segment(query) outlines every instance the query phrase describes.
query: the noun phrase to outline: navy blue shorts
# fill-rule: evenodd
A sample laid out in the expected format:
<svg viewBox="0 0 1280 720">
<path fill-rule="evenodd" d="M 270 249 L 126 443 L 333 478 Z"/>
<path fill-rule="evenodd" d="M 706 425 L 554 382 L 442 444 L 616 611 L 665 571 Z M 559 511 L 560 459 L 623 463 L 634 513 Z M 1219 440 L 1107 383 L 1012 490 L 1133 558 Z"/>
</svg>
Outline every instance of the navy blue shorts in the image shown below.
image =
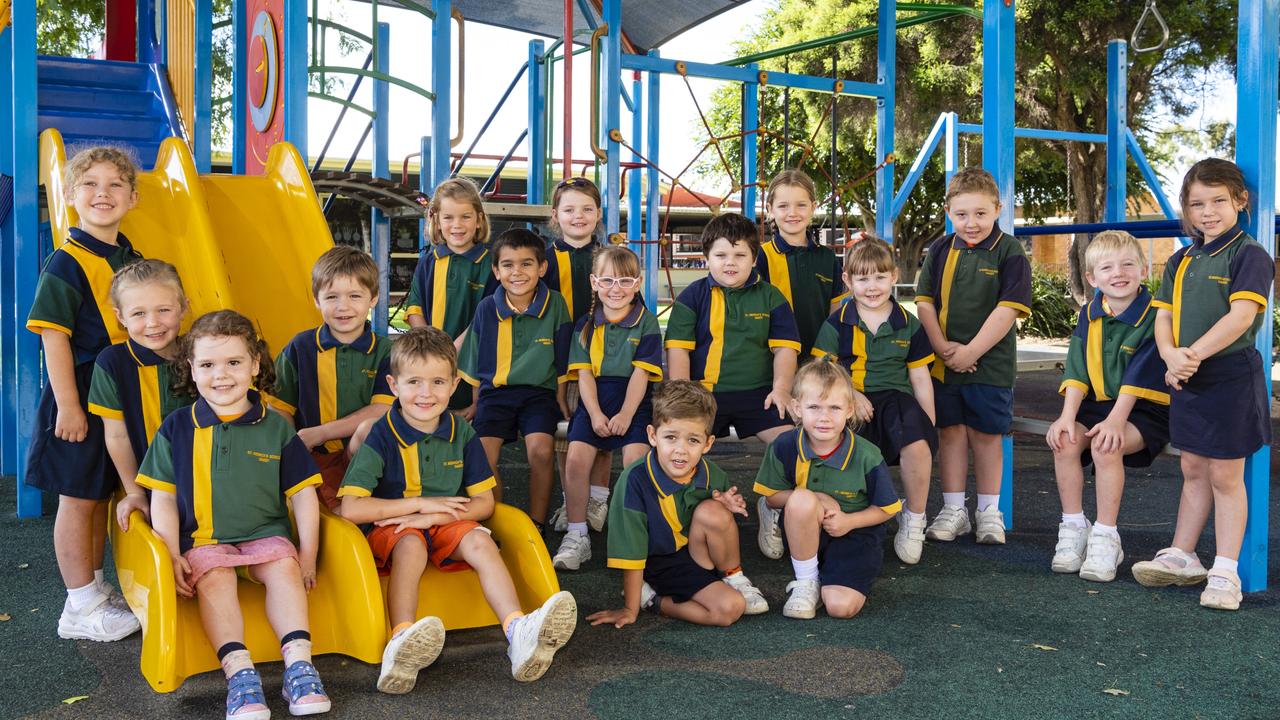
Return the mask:
<svg viewBox="0 0 1280 720">
<path fill-rule="evenodd" d="M 481 391 L 472 425 L 479 437 L 497 437 L 506 442 L 514 442 L 519 436 L 538 433 L 555 434 L 558 422 L 562 419 L 555 391 L 535 386 L 503 386 Z"/>
<path fill-rule="evenodd" d="M 686 545 L 677 552 L 666 555 L 652 555 L 647 558 L 643 574 L 643 578 L 659 597 L 671 597 L 674 602 L 680 603 L 689 601 L 699 592 L 713 583 L 720 582 L 720 574 L 712 569 L 703 568 L 693 560 Z"/>
<path fill-rule="evenodd" d="M 1004 435 L 1010 432 L 1012 421 L 1013 389 L 985 384 L 945 384 L 934 379 L 935 406 L 937 419 L 936 426 L 942 428 L 957 425 L 964 425 L 980 432 L 996 435 Z"/>
<path fill-rule="evenodd" d="M 832 585 L 851 588 L 868 597 L 872 584 L 882 569 L 884 553 L 885 527 L 883 523 L 867 528 L 859 528 L 839 537 L 833 537 L 825 531 L 820 531 L 818 553 L 820 586 Z M 784 545 L 786 536 L 784 527 L 783 533 Z"/>
<path fill-rule="evenodd" d="M 1170 443 L 1178 449 L 1209 458 L 1228 459 L 1247 457 L 1271 441 L 1269 398 L 1262 377 L 1262 360 L 1256 348 L 1250 347 L 1226 356 L 1210 358 L 1202 362 L 1196 373 L 1183 385 L 1183 389 L 1171 391 L 1170 420 Z"/>
<path fill-rule="evenodd" d="M 914 396 L 896 389 L 866 393 L 866 396 L 872 404 L 874 409 L 872 421 L 858 429 L 858 434 L 870 441 L 879 448 L 887 465 L 894 466 L 899 464 L 899 458 L 902 448 L 921 440 L 926 441 L 932 453 L 937 451 L 937 430 Z"/>
<path fill-rule="evenodd" d="M 717 437 L 724 437 L 728 435 L 730 426 L 736 429 L 738 438 L 744 439 L 754 436 L 761 432 L 780 427 L 790 427 L 794 425 L 784 411 L 783 417 L 779 419 L 778 410 L 773 407 L 767 409 L 763 407 L 765 399 L 772 390 L 771 385 L 760 388 L 742 391 L 712 392 L 717 408 L 712 434 Z"/>
<path fill-rule="evenodd" d="M 474 397 L 474 387 L 464 381 L 459 383 L 457 388 L 450 398 L 449 409 L 454 410 L 462 410 L 472 405 Z"/>
<path fill-rule="evenodd" d="M 1143 446 L 1126 454 L 1122 459 L 1125 467 L 1149 467 L 1160 454 L 1169 441 L 1169 407 L 1140 398 L 1135 404 L 1126 422 L 1134 425 L 1143 439 Z M 1076 422 L 1090 429 L 1107 418 L 1116 401 L 1096 401 L 1085 400 L 1077 413 Z M 1092 465 L 1091 451 L 1086 447 L 1081 457 L 1082 466 Z"/>
<path fill-rule="evenodd" d="M 107 500 L 119 485 L 117 472 L 106 451 L 102 418 L 87 411 L 87 399 L 94 362 L 84 362 L 74 369 L 80 404 L 87 416 L 87 434 L 82 442 L 69 442 L 57 438 L 54 433 L 57 414 L 57 407 L 51 384 L 46 383 L 42 391 L 36 415 L 32 441 L 28 449 L 25 481 L 27 485 L 61 495 L 92 500 Z"/>
<path fill-rule="evenodd" d="M 646 387 L 646 392 L 633 417 L 630 428 L 623 436 L 599 437 L 592 427 L 589 415 L 584 404 L 580 400 L 569 424 L 567 437 L 570 442 L 578 441 L 585 442 L 602 451 L 610 451 L 619 449 L 629 444 L 648 444 L 647 428 L 652 422 L 652 407 L 650 399 L 650 390 Z M 603 415 L 611 418 L 619 412 L 624 404 L 627 388 L 630 382 L 630 378 L 605 377 L 596 379 L 597 399 Z"/>
</svg>

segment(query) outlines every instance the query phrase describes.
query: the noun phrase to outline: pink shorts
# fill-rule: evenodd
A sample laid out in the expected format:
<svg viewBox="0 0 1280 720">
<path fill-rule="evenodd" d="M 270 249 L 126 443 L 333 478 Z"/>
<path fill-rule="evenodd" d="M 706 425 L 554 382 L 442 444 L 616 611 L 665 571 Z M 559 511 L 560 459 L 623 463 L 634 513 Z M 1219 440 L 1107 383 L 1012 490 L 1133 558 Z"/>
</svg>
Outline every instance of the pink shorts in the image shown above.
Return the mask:
<svg viewBox="0 0 1280 720">
<path fill-rule="evenodd" d="M 192 569 L 187 583 L 193 588 L 206 573 L 216 568 L 227 567 L 239 568 L 262 564 L 285 558 L 297 558 L 297 549 L 289 538 L 278 536 L 273 536 L 239 543 L 214 544 L 195 547 L 183 555 Z"/>
</svg>

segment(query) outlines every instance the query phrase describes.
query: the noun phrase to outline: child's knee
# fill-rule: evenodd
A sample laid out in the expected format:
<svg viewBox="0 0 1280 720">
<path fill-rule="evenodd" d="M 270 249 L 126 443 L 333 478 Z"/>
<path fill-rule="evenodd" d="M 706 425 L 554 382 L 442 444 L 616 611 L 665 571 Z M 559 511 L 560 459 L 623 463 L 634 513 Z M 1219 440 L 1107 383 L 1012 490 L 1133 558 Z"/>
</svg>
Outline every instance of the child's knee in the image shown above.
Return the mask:
<svg viewBox="0 0 1280 720">
<path fill-rule="evenodd" d="M 539 432 L 539 434 L 525 436 L 526 450 L 527 456 L 531 466 L 538 467 L 547 466 L 552 462 L 554 453 L 554 444 L 551 436 Z"/>
<path fill-rule="evenodd" d="M 693 517 L 693 522 L 698 524 L 710 531 L 722 531 L 734 522 L 732 513 L 720 502 L 712 498 L 701 502 L 695 509 Z"/>
<path fill-rule="evenodd" d="M 466 533 L 459 542 L 458 549 L 468 557 L 474 557 L 481 554 L 497 552 L 497 547 L 491 535 L 481 527 L 477 527 Z"/>
<path fill-rule="evenodd" d="M 741 618 L 746 608 L 746 602 L 744 596 L 735 591 L 730 593 L 724 593 L 721 600 L 720 598 L 711 609 L 712 623 L 719 626 L 727 626 L 731 625 Z"/>
<path fill-rule="evenodd" d="M 821 509 L 821 503 L 816 494 L 806 488 L 798 488 L 793 490 L 784 507 L 784 517 L 789 518 L 801 519 L 818 513 Z"/>
<path fill-rule="evenodd" d="M 1106 453 L 1100 452 L 1095 449 L 1091 448 L 1093 461 L 1097 469 L 1103 469 L 1107 470 L 1122 469 L 1124 456 L 1122 451 Z"/>
<path fill-rule="evenodd" d="M 425 560 L 428 556 L 428 549 L 423 537 L 415 533 L 409 533 L 396 542 L 391 554 L 393 563 L 406 562 L 412 562 L 416 560 Z"/>
<path fill-rule="evenodd" d="M 853 617 L 859 613 L 865 605 L 866 597 L 860 593 L 852 590 L 842 588 L 843 591 L 831 592 L 824 592 L 823 602 L 830 617 L 846 619 Z"/>
<path fill-rule="evenodd" d="M 238 579 L 235 569 L 228 567 L 217 567 L 207 571 L 201 576 L 196 584 L 197 593 L 202 591 L 208 593 L 230 590 L 234 592 Z"/>
<path fill-rule="evenodd" d="M 299 562 L 294 557 L 286 557 L 253 566 L 253 575 L 265 584 L 273 581 L 282 580 L 290 581 L 295 579 L 301 582 L 301 570 Z"/>
</svg>

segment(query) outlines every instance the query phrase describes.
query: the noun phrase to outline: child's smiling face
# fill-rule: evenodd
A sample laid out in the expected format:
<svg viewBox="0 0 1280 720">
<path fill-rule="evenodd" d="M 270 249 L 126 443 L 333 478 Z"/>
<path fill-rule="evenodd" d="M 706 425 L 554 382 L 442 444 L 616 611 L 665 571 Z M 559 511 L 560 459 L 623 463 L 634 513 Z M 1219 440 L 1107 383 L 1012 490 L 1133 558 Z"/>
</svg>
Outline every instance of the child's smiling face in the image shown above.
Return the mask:
<svg viewBox="0 0 1280 720">
<path fill-rule="evenodd" d="M 547 267 L 546 260 L 539 262 L 534 249 L 525 247 L 505 247 L 500 250 L 500 254 L 494 272 L 510 300 L 522 300 L 532 298 L 537 289 L 538 282 L 545 274 Z"/>
<path fill-rule="evenodd" d="M 175 287 L 165 282 L 147 282 L 125 287 L 119 291 L 120 306 L 115 309 L 117 317 L 133 341 L 168 358 L 177 338 L 185 308 L 181 295 Z"/>
<path fill-rule="evenodd" d="M 707 266 L 710 276 L 720 285 L 727 288 L 743 287 L 749 278 L 755 261 L 755 257 L 750 244 L 745 241 L 733 242 L 726 238 L 719 238 L 713 242 L 707 252 Z"/>
<path fill-rule="evenodd" d="M 424 431 L 434 429 L 440 417 L 447 411 L 451 396 L 458 384 L 458 379 L 450 362 L 444 357 L 429 356 L 405 361 L 399 373 L 389 377 L 390 389 L 399 401 L 402 414 L 414 427 Z"/>
<path fill-rule="evenodd" d="M 246 396 L 259 370 L 259 362 L 250 351 L 244 340 L 237 336 L 211 336 L 197 337 L 192 346 L 190 362 L 192 376 L 199 394 L 217 414 L 222 415 L 244 412 L 247 408 Z"/>
<path fill-rule="evenodd" d="M 946 213 L 952 224 L 956 233 L 966 244 L 973 245 L 979 243 L 990 235 L 997 222 L 1001 205 L 998 199 L 982 192 L 965 192 L 953 196 L 946 205 Z"/>
<path fill-rule="evenodd" d="M 136 190 L 113 163 L 104 161 L 94 164 L 81 175 L 74 187 L 70 189 L 70 198 L 79 218 L 81 228 L 96 236 L 95 230 L 115 232 L 128 211 L 134 207 L 138 198 Z"/>
</svg>

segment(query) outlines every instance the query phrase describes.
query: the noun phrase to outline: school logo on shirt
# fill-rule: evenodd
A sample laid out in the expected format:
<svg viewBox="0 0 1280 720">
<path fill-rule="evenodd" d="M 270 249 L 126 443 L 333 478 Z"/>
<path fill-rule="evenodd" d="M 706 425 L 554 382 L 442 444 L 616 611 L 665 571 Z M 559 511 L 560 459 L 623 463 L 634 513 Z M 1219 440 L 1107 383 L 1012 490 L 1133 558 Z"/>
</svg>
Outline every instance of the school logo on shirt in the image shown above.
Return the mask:
<svg viewBox="0 0 1280 720">
<path fill-rule="evenodd" d="M 1209 275 L 1208 279 L 1217 283 L 1224 286 L 1229 284 L 1231 278 L 1215 275 Z"/>
<path fill-rule="evenodd" d="M 254 458 L 263 463 L 276 462 L 280 461 L 281 456 L 277 454 L 264 453 L 251 450 L 246 451 L 249 456 Z"/>
<path fill-rule="evenodd" d="M 377 373 L 375 369 L 371 369 L 365 368 L 360 371 L 368 378 L 375 378 Z"/>
<path fill-rule="evenodd" d="M 442 463 L 444 467 L 454 469 L 462 469 L 464 466 L 464 462 L 461 460 L 449 460 Z"/>
<path fill-rule="evenodd" d="M 899 347 L 908 348 L 910 347 L 910 342 L 907 340 L 899 339 L 895 339 L 891 342 Z"/>
<path fill-rule="evenodd" d="M 468 286 L 473 290 L 481 290 L 486 286 L 482 283 L 477 283 L 472 281 L 468 281 Z"/>
<path fill-rule="evenodd" d="M 769 313 L 753 313 L 749 312 L 744 314 L 746 318 L 757 320 L 767 320 L 771 317 Z"/>
<path fill-rule="evenodd" d="M 539 338 L 535 339 L 536 343 L 547 346 L 551 346 L 555 343 L 552 338 Z"/>
<path fill-rule="evenodd" d="M 977 272 L 993 277 L 998 276 L 999 273 L 998 269 L 992 268 L 979 268 Z"/>
<path fill-rule="evenodd" d="M 631 338 L 627 338 L 628 342 L 634 345 L 638 346 L 640 342 L 640 338 L 629 337 Z"/>
<path fill-rule="evenodd" d="M 1125 345 L 1121 345 L 1121 350 L 1127 354 L 1131 355 L 1136 352 L 1136 348 Z"/>
</svg>

